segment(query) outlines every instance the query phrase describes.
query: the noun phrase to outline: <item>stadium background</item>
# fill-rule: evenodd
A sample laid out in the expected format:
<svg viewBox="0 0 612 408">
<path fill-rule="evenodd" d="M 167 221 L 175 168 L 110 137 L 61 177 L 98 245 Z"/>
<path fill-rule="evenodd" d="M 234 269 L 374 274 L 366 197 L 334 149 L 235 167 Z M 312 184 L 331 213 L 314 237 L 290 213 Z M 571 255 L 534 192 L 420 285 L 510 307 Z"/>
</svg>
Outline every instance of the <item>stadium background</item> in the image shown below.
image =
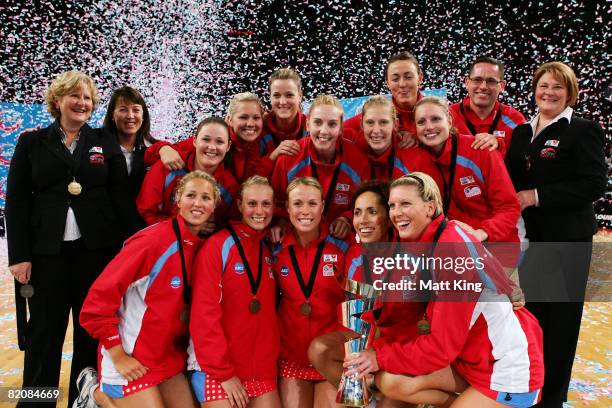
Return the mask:
<svg viewBox="0 0 612 408">
<path fill-rule="evenodd" d="M 561 60 L 573 67 L 579 78 L 581 92 L 577 114 L 601 122 L 610 144 L 610 107 L 612 100 L 609 15 L 612 11 L 612 2 L 575 0 L 557 1 L 469 1 L 421 2 L 390 0 L 384 2 L 336 0 L 323 1 L 217 0 L 120 0 L 72 1 L 8 0 L 0 3 L 0 216 L 4 202 L 6 175 L 17 136 L 25 129 L 46 124 L 50 120 L 43 103 L 45 90 L 54 76 L 68 69 L 80 69 L 95 78 L 103 101 L 90 122 L 99 124 L 112 90 L 127 83 L 138 88 L 145 96 L 151 112 L 155 137 L 172 140 L 189 136 L 200 118 L 210 114 L 224 114 L 231 94 L 252 90 L 268 101 L 267 78 L 274 69 L 290 66 L 302 74 L 306 101 L 321 93 L 332 93 L 343 99 L 351 117 L 366 95 L 387 92 L 383 76 L 384 63 L 392 53 L 408 49 L 420 59 L 425 72 L 424 88 L 444 94 L 453 102 L 466 95 L 461 82 L 470 61 L 479 54 L 494 56 L 506 63 L 508 85 L 502 99 L 530 117 L 536 112 L 529 81 L 537 66 L 548 60 Z M 571 406 L 610 406 L 610 382 L 608 309 L 607 303 L 587 304 L 571 389 Z M 21 374 L 21 355 L 16 349 L 11 277 L 3 271 L 0 278 L 0 342 L 4 363 L 0 368 L 0 386 L 18 386 Z M 597 203 L 600 225 L 612 227 L 611 195 Z M 0 270 L 7 270 L 5 240 L 0 246 Z M 71 340 L 69 335 L 63 357 L 64 367 L 71 359 Z M 601 260 L 603 265 L 610 265 L 610 260 Z"/>
</svg>

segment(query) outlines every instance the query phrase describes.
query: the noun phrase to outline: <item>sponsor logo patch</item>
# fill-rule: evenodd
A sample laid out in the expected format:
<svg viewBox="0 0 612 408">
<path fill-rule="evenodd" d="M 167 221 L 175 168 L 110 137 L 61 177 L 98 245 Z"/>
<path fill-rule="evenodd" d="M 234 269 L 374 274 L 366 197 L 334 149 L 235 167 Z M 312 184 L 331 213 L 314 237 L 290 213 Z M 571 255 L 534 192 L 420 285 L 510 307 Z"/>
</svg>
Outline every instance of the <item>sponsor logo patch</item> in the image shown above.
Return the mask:
<svg viewBox="0 0 612 408">
<path fill-rule="evenodd" d="M 481 194 L 481 189 L 478 187 L 480 186 L 467 186 L 469 187 L 465 187 L 464 192 L 465 196 L 468 197 L 473 197 Z"/>
<path fill-rule="evenodd" d="M 541 158 L 545 158 L 552 159 L 556 157 L 556 152 L 555 148 L 551 147 L 549 147 L 542 149 L 540 152 L 540 156 Z"/>
<path fill-rule="evenodd" d="M 350 185 L 348 184 L 337 183 L 336 188 L 337 191 L 341 191 L 346 192 L 350 191 Z"/>
<path fill-rule="evenodd" d="M 498 130 L 494 130 L 493 133 L 494 136 L 497 137 L 501 138 L 505 138 L 505 131 Z"/>
<path fill-rule="evenodd" d="M 333 265 L 329 264 L 325 264 L 323 267 L 323 276 L 327 276 L 326 277 L 330 276 L 334 276 L 334 269 Z"/>
<path fill-rule="evenodd" d="M 282 266 L 280 270 L 280 272 L 281 276 L 286 277 L 289 275 L 289 267 L 287 266 Z"/>
<path fill-rule="evenodd" d="M 460 184 L 463 185 L 471 184 L 475 183 L 474 177 L 472 176 L 467 176 L 465 177 L 461 177 L 460 180 Z"/>
<path fill-rule="evenodd" d="M 337 262 L 337 254 L 324 254 L 323 257 L 323 262 Z"/>
<path fill-rule="evenodd" d="M 550 139 L 552 140 L 548 140 L 545 142 L 545 146 L 559 147 L 559 140 L 554 140 Z"/>
<path fill-rule="evenodd" d="M 244 265 L 241 263 L 236 263 L 234 267 L 235 271 L 237 274 L 241 274 L 244 273 L 245 269 Z"/>
<path fill-rule="evenodd" d="M 175 276 L 171 278 L 170 282 L 170 286 L 175 289 L 180 287 L 181 285 L 181 279 L 179 276 Z"/>
<path fill-rule="evenodd" d="M 347 205 L 349 202 L 349 196 L 345 194 L 340 193 L 336 193 L 335 195 L 334 202 L 339 205 Z"/>
<path fill-rule="evenodd" d="M 94 153 L 89 156 L 89 162 L 92 164 L 98 164 L 103 165 L 104 163 L 104 155 L 100 153 Z"/>
<path fill-rule="evenodd" d="M 89 153 L 103 153 L 103 148 L 99 146 L 93 146 L 89 151 Z"/>
</svg>

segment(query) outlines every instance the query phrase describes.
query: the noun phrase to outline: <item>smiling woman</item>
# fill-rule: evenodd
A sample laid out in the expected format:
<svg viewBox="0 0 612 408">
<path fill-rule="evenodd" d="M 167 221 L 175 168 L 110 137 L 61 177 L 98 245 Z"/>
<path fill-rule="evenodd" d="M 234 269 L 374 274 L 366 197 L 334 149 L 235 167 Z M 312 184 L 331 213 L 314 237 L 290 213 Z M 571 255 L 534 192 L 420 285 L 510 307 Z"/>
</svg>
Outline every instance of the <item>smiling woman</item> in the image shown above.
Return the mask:
<svg viewBox="0 0 612 408">
<path fill-rule="evenodd" d="M 55 121 L 50 127 L 21 134 L 12 159 L 8 179 L 6 206 L 9 259 L 9 268 L 19 285 L 27 284 L 28 291 L 34 293 L 28 300 L 30 316 L 26 332 L 20 331 L 20 345 L 26 348 L 23 387 L 58 386 L 61 352 L 70 310 L 74 318 L 74 350 L 71 373 L 69 403 L 76 397 L 75 379 L 83 367 L 95 364 L 96 345 L 79 324 L 77 317 L 88 289 L 118 248 L 122 239 L 132 232 L 137 222 L 132 217 L 136 214 L 128 190 L 126 165 L 116 141 L 102 130 L 90 128 L 86 123 L 98 101 L 96 86 L 91 78 L 78 71 L 70 71 L 57 76 L 47 91 L 47 107 Z M 21 296 L 15 300 L 24 314 L 18 313 L 18 327 L 25 324 L 25 301 Z"/>
<path fill-rule="evenodd" d="M 509 168 L 521 207 L 528 240 L 535 242 L 565 242 L 569 244 L 543 247 L 531 244 L 521 270 L 521 279 L 524 283 L 526 293 L 539 294 L 539 300 L 557 300 L 557 302 L 528 302 L 527 306 L 539 320 L 544 333 L 544 352 L 546 375 L 542 399 L 549 406 L 560 406 L 566 398 L 580 328 L 585 290 L 590 267 L 593 234 L 598 231 L 592 203 L 604 194 L 606 183 L 607 168 L 604 156 L 604 133 L 599 123 L 577 117 L 572 109 L 578 98 L 578 82 L 573 69 L 560 62 L 548 62 L 539 67 L 533 76 L 532 87 L 539 112 L 529 123 L 516 127 L 508 155 Z"/>
<path fill-rule="evenodd" d="M 151 168 L 146 175 L 136 201 L 137 206 L 143 219 L 150 225 L 173 216 L 176 212 L 173 197 L 173 191 L 178 182 L 187 171 L 200 170 L 212 176 L 217 180 L 221 194 L 221 201 L 214 214 L 202 227 L 201 234 L 209 234 L 220 227 L 231 217 L 237 216 L 237 212 L 233 198 L 238 191 L 238 184 L 229 168 L 225 166 L 225 158 L 231 144 L 229 137 L 229 127 L 223 119 L 218 117 L 209 117 L 200 122 L 196 130 L 196 135 L 192 141 L 193 148 L 185 153 L 181 153 L 187 169 L 168 170 L 161 161 L 156 162 Z"/>
</svg>

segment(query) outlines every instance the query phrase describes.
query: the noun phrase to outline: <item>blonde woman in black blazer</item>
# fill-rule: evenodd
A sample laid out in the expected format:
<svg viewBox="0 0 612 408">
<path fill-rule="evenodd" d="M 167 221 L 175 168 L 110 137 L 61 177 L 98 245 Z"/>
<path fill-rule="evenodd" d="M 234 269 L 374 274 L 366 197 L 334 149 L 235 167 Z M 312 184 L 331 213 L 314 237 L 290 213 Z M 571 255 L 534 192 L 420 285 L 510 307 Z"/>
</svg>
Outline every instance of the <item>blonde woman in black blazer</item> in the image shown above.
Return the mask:
<svg viewBox="0 0 612 408">
<path fill-rule="evenodd" d="M 604 133 L 598 123 L 577 117 L 572 110 L 578 95 L 577 79 L 571 68 L 561 62 L 549 62 L 541 66 L 533 76 L 533 89 L 539 112 L 530 122 L 515 128 L 507 157 L 509 170 L 521 207 L 527 237 L 531 243 L 521 270 L 520 280 L 528 301 L 526 307 L 538 318 L 544 334 L 545 382 L 540 407 L 561 407 L 566 398 L 580 327 L 584 297 L 590 264 L 593 234 L 598 231 L 592 203 L 604 194 L 607 171 L 604 154 Z"/>
<path fill-rule="evenodd" d="M 78 323 L 81 306 L 90 286 L 120 246 L 121 240 L 135 224 L 135 204 L 129 199 L 126 164 L 116 140 L 100 129 L 92 129 L 86 123 L 99 99 L 95 85 L 91 78 L 77 71 L 69 71 L 58 76 L 47 91 L 46 99 L 49 111 L 56 121 L 46 128 L 22 134 L 15 149 L 8 176 L 6 207 L 9 259 L 9 268 L 19 286 L 27 284 L 33 288 L 33 294 L 28 300 L 30 316 L 26 326 L 19 323 L 25 319 L 23 298 L 16 296 L 20 347 L 25 348 L 23 387 L 58 387 L 61 353 L 70 311 L 73 315 L 74 341 L 69 398 L 69 407 L 78 393 L 75 386 L 76 377 L 82 368 L 96 364 L 96 342 L 90 338 Z M 17 406 L 29 406 L 26 402 Z"/>
</svg>

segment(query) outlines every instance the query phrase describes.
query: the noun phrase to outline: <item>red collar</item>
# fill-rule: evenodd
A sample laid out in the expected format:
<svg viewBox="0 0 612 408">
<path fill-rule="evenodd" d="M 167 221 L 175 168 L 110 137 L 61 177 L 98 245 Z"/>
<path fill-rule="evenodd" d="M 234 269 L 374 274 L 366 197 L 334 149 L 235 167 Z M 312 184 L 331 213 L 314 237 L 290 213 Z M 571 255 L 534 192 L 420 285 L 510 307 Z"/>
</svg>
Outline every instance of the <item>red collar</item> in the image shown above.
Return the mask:
<svg viewBox="0 0 612 408">
<path fill-rule="evenodd" d="M 295 120 L 294 124 L 293 129 L 288 132 L 279 130 L 276 125 L 274 120 L 275 116 L 273 112 L 269 112 L 264 118 L 265 126 L 269 129 L 271 133 L 275 135 L 279 142 L 285 140 L 297 140 L 306 120 L 306 115 L 300 111 L 298 111 Z"/>
<path fill-rule="evenodd" d="M 267 228 L 261 231 L 253 229 L 241 220 L 239 221 L 234 220 L 229 222 L 240 238 L 244 238 L 260 240 L 264 238 L 268 234 L 268 230 Z"/>
<path fill-rule="evenodd" d="M 484 119 L 482 119 L 471 109 L 469 96 L 466 96 L 462 102 L 465 112 L 468 113 L 468 112 L 477 120 L 482 123 L 492 123 L 497 112 L 499 108 L 499 101 L 496 101 L 493 108 L 488 116 Z"/>
<path fill-rule="evenodd" d="M 301 247 L 297 239 L 294 228 L 292 226 L 288 226 L 287 230 L 281 244 L 282 248 L 286 248 L 292 245 L 296 246 Z M 319 226 L 319 237 L 309 244 L 308 248 L 318 245 L 321 241 L 326 239 L 328 235 L 328 226 L 326 222 L 322 220 Z"/>
<path fill-rule="evenodd" d="M 307 150 L 309 157 L 313 160 L 316 165 L 329 166 L 335 166 L 339 165 L 342 160 L 341 154 L 342 148 L 342 136 L 339 136 L 336 144 L 334 162 L 330 163 L 321 162 L 319 159 L 318 154 L 310 137 L 308 139 L 307 146 Z"/>
</svg>

